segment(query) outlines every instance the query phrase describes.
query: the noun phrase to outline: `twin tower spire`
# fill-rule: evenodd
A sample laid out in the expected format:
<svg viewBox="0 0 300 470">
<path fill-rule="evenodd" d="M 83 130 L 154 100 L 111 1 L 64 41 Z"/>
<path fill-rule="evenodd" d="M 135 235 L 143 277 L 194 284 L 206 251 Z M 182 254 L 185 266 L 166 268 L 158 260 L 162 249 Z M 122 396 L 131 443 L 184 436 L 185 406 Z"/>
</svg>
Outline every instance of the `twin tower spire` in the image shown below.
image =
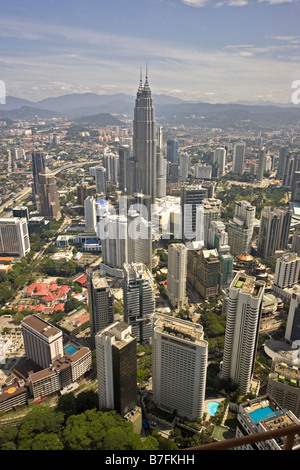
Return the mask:
<svg viewBox="0 0 300 470">
<path fill-rule="evenodd" d="M 148 80 L 148 64 L 146 64 L 146 73 L 144 86 L 143 88 L 142 79 L 142 66 L 140 69 L 140 82 L 138 90 L 138 94 L 142 93 L 144 91 L 151 91 L 150 88 Z"/>
</svg>

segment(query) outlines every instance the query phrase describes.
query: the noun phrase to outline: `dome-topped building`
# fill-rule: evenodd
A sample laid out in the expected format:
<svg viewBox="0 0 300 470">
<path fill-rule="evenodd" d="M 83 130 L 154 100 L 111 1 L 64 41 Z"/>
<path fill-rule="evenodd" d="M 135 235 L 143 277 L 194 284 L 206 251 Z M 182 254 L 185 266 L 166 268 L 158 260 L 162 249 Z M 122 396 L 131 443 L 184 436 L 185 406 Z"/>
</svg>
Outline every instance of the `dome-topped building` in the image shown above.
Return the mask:
<svg viewBox="0 0 300 470">
<path fill-rule="evenodd" d="M 236 256 L 233 263 L 233 270 L 237 272 L 242 271 L 251 276 L 255 276 L 257 280 L 262 280 L 267 282 L 268 278 L 268 275 L 266 271 L 266 266 L 260 262 L 260 260 L 254 258 L 253 256 L 246 252 Z"/>
</svg>

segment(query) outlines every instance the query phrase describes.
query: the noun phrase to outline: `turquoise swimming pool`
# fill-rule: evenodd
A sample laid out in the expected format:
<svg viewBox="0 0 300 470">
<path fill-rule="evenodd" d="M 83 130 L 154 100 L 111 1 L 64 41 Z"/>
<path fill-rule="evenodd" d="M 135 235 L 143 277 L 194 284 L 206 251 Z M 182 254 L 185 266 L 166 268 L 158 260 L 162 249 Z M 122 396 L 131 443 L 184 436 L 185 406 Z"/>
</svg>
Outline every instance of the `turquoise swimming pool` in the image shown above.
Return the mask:
<svg viewBox="0 0 300 470">
<path fill-rule="evenodd" d="M 64 347 L 65 354 L 66 353 L 70 355 L 71 355 L 78 351 L 78 350 L 79 349 L 74 346 L 70 344 L 69 344 Z"/>
<path fill-rule="evenodd" d="M 276 415 L 276 412 L 269 406 L 265 406 L 267 407 L 260 408 L 248 414 L 255 423 L 256 424 L 261 421 L 265 419 Z"/>
<path fill-rule="evenodd" d="M 215 401 L 212 401 L 208 403 L 206 409 L 209 414 L 213 416 L 217 413 L 219 406 L 219 402 Z"/>
</svg>

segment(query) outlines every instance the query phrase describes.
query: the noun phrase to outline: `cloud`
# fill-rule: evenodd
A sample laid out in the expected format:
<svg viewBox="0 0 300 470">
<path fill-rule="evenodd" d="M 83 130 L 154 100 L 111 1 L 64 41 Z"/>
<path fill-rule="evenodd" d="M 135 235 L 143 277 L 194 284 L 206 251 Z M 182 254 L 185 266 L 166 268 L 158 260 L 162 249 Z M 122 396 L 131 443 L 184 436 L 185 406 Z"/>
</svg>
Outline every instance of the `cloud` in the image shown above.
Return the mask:
<svg viewBox="0 0 300 470">
<path fill-rule="evenodd" d="M 270 5 L 274 5 L 284 3 L 293 3 L 299 1 L 297 0 L 258 0 L 259 3 L 268 3 Z"/>
<path fill-rule="evenodd" d="M 190 6 L 194 7 L 199 8 L 207 6 L 210 2 L 210 0 L 183 0 L 181 1 L 189 6 Z"/>
</svg>

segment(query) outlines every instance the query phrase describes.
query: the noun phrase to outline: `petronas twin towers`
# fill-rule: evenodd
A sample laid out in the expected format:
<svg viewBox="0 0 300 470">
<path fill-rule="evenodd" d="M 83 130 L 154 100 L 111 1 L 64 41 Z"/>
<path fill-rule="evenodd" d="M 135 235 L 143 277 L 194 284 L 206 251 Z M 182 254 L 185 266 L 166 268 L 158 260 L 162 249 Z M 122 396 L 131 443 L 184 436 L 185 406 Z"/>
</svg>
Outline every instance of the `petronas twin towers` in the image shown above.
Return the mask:
<svg viewBox="0 0 300 470">
<path fill-rule="evenodd" d="M 148 75 L 146 71 L 145 83 L 143 87 L 141 76 L 134 109 L 133 132 L 133 159 L 135 163 L 135 191 L 140 192 L 146 195 L 150 195 L 152 203 L 155 203 L 157 195 L 157 149 L 156 132 L 155 113 L 151 91 L 148 81 Z"/>
</svg>

